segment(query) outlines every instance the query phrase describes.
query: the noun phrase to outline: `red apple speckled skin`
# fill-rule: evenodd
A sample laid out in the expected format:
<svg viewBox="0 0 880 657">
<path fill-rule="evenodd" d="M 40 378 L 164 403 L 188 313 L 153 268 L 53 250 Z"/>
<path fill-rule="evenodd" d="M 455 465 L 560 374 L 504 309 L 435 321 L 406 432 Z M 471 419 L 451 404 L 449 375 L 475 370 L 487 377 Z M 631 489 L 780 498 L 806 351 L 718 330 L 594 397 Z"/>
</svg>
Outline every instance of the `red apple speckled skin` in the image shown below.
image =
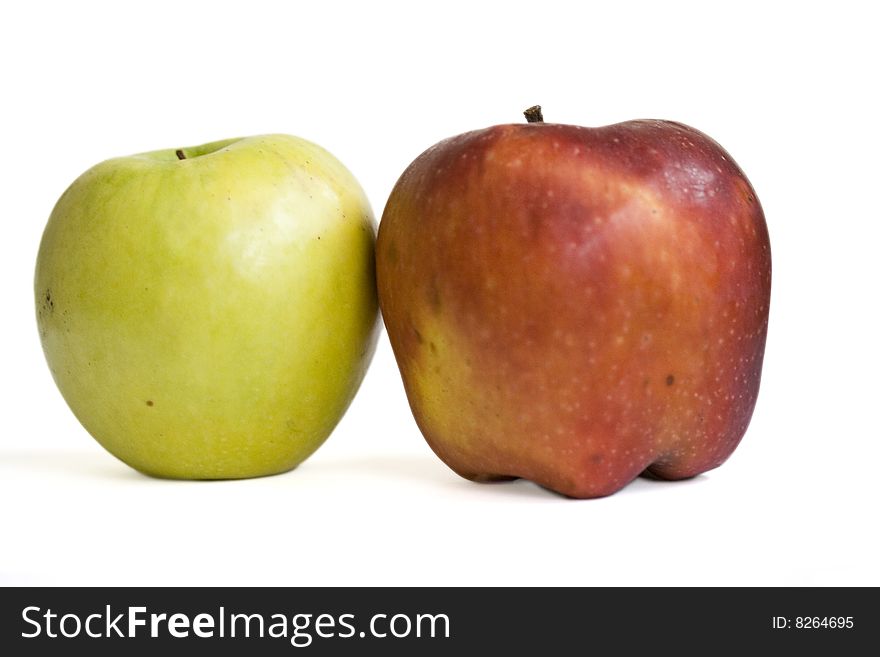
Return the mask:
<svg viewBox="0 0 880 657">
<path fill-rule="evenodd" d="M 520 476 L 571 497 L 586 498 L 612 494 L 646 471 L 666 480 L 691 477 L 724 463 L 743 437 L 756 403 L 767 331 L 772 260 L 765 220 L 753 188 L 733 160 L 713 139 L 683 124 L 642 119 L 600 128 L 540 123 L 495 126 L 442 141 L 418 157 L 401 176 L 384 210 L 376 248 L 380 306 L 414 416 L 432 449 L 459 475 L 476 481 Z"/>
</svg>

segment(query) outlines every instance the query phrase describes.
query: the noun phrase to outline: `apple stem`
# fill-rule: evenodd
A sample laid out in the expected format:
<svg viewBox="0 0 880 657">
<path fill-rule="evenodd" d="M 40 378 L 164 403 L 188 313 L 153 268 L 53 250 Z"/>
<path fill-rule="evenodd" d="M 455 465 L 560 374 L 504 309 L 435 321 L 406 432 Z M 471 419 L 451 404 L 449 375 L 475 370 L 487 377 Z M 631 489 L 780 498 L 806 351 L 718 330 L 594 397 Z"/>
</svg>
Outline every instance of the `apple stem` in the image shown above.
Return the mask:
<svg viewBox="0 0 880 657">
<path fill-rule="evenodd" d="M 179 160 L 183 160 L 187 158 L 186 157 L 182 149 L 177 149 L 176 151 L 176 155 Z"/>
<path fill-rule="evenodd" d="M 544 121 L 540 105 L 534 105 L 524 111 L 524 115 L 528 123 L 543 123 Z"/>
</svg>

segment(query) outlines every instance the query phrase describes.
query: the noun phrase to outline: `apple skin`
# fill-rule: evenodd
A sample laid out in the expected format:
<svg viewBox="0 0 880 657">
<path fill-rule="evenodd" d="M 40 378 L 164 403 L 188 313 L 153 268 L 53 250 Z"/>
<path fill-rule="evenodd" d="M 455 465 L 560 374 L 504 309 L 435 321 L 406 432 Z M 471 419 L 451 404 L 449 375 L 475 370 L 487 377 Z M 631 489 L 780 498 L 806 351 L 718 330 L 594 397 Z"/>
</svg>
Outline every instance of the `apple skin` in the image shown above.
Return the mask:
<svg viewBox="0 0 880 657">
<path fill-rule="evenodd" d="M 637 120 L 599 128 L 540 123 L 495 126 L 442 141 L 419 156 L 400 177 L 384 210 L 377 241 L 377 278 L 382 314 L 415 419 L 433 451 L 460 476 L 479 481 L 523 477 L 574 499 L 612 494 L 643 473 L 666 479 L 689 478 L 718 466 L 728 458 L 744 435 L 756 403 L 767 331 L 771 277 L 769 237 L 762 209 L 748 180 L 729 155 L 705 134 L 677 122 Z"/>
<path fill-rule="evenodd" d="M 93 167 L 74 182 L 56 204 L 43 235 L 36 266 L 35 287 L 38 326 L 46 359 L 63 397 L 88 432 L 111 453 L 140 472 L 168 478 L 215 479 L 255 477 L 291 470 L 322 444 L 346 410 L 368 367 L 377 339 L 378 317 L 374 272 L 375 223 L 367 199 L 352 174 L 320 146 L 289 135 L 267 135 L 212 143 L 192 148 L 166 150 L 110 160 Z"/>
</svg>

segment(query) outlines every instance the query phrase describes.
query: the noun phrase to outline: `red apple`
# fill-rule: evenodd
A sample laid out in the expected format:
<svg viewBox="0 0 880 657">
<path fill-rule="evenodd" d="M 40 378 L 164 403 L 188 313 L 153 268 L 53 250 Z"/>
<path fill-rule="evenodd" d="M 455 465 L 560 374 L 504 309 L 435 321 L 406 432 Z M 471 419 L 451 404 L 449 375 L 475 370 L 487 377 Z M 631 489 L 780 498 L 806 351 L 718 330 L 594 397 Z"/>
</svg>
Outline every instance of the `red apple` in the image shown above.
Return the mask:
<svg viewBox="0 0 880 657">
<path fill-rule="evenodd" d="M 692 477 L 723 464 L 743 437 L 756 403 L 766 340 L 771 279 L 770 245 L 763 212 L 751 185 L 729 154 L 707 135 L 677 122 L 641 119 L 599 128 L 543 123 L 533 108 L 528 124 L 494 126 L 450 138 L 425 151 L 404 171 L 389 199 L 380 224 L 377 248 L 378 289 L 384 320 L 415 419 L 432 449 L 460 476 L 479 481 L 522 477 L 573 498 L 610 495 L 643 473 L 670 480 Z"/>
</svg>

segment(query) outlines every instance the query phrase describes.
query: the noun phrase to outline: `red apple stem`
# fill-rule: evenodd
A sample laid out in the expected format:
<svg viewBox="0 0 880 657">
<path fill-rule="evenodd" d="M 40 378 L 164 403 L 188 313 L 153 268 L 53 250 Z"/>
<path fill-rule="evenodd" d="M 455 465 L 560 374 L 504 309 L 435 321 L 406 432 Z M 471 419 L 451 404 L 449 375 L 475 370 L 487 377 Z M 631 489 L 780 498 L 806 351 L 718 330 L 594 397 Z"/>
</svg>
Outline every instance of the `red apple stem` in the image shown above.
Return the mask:
<svg viewBox="0 0 880 657">
<path fill-rule="evenodd" d="M 528 123 L 543 123 L 544 121 L 542 113 L 541 105 L 534 105 L 524 111 L 524 115 Z"/>
<path fill-rule="evenodd" d="M 187 158 L 186 157 L 182 149 L 177 149 L 176 151 L 176 155 L 179 160 L 183 160 Z"/>
</svg>

